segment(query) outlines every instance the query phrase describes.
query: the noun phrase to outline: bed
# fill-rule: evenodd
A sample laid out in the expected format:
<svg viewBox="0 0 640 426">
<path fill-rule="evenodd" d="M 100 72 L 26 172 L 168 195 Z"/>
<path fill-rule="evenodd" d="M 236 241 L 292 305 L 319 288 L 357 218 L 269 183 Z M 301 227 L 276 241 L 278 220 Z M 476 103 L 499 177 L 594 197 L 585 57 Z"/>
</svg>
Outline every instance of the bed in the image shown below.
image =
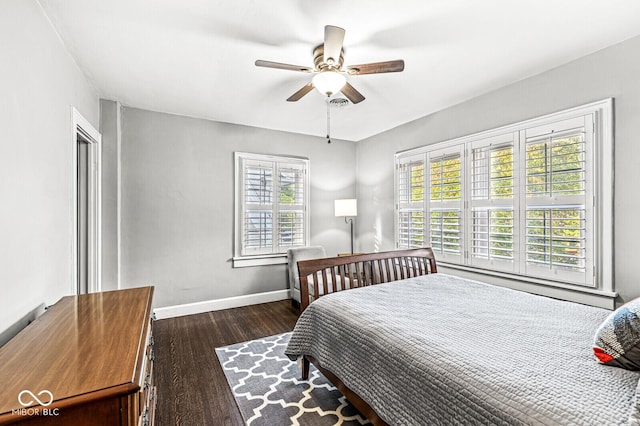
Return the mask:
<svg viewBox="0 0 640 426">
<path fill-rule="evenodd" d="M 527 425 L 571 424 L 594 425 L 640 424 L 636 396 L 640 372 L 598 364 L 592 349 L 594 332 L 612 312 L 602 309 L 543 297 L 439 273 L 431 249 L 410 250 L 303 261 L 299 262 L 301 282 L 301 314 L 285 353 L 292 359 L 302 358 L 303 379 L 308 373 L 308 363 L 312 361 L 375 425 L 458 424 Z M 347 278 L 349 292 L 326 285 L 322 289 L 308 283 L 335 283 L 338 277 Z"/>
</svg>

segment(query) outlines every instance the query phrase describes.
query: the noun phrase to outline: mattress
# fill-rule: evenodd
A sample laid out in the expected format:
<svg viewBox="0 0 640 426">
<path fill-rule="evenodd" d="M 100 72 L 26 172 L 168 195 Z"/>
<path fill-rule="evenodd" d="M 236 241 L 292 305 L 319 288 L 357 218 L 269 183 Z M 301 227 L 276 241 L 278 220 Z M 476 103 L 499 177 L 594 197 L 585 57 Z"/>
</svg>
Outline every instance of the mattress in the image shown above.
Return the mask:
<svg viewBox="0 0 640 426">
<path fill-rule="evenodd" d="M 462 424 L 521 425 L 597 425 L 637 424 L 636 395 L 640 373 L 599 364 L 592 354 L 593 334 L 611 311 L 543 297 L 443 274 L 432 274 L 426 276 L 334 293 L 316 300 L 301 314 L 285 353 L 293 360 L 305 354 L 311 355 L 369 404 L 390 425 L 439 425 Z"/>
</svg>

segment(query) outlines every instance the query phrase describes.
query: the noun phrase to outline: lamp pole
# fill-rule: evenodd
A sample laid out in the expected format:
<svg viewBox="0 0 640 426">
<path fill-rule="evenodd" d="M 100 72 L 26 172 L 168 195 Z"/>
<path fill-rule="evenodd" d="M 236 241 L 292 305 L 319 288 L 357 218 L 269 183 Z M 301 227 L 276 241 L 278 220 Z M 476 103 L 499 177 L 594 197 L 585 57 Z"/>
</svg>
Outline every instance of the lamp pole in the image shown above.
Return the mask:
<svg viewBox="0 0 640 426">
<path fill-rule="evenodd" d="M 353 226 L 353 219 L 351 218 L 347 220 L 347 218 L 345 215 L 345 223 L 350 223 L 350 227 L 351 243 L 351 254 L 355 253 L 354 252 L 354 245 Z"/>
</svg>

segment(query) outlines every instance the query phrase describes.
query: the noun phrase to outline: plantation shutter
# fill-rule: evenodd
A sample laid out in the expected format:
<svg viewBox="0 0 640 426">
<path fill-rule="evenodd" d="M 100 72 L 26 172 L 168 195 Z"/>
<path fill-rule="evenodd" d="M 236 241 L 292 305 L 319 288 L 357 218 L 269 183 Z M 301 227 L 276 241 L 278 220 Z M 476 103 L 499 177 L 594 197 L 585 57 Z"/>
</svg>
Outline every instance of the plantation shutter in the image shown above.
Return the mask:
<svg viewBox="0 0 640 426">
<path fill-rule="evenodd" d="M 305 196 L 304 191 L 305 171 L 303 165 L 279 164 L 278 169 L 279 202 L 278 211 L 278 241 L 279 251 L 292 247 L 300 246 L 304 246 L 304 202 Z"/>
<path fill-rule="evenodd" d="M 307 163 L 303 160 L 263 156 L 255 154 L 242 154 L 240 158 L 241 171 L 240 178 L 241 203 L 239 216 L 240 224 L 240 256 L 285 253 L 288 248 L 306 245 L 308 215 L 306 206 L 307 202 Z"/>
<path fill-rule="evenodd" d="M 471 143 L 470 162 L 469 233 L 470 248 L 469 253 L 469 264 L 474 266 L 509 272 L 515 272 L 517 265 L 518 232 L 517 227 L 518 210 L 517 205 L 517 178 L 514 172 L 514 160 L 517 156 L 514 150 L 514 133 L 510 133 Z"/>
<path fill-rule="evenodd" d="M 586 256 L 593 250 L 591 234 L 593 226 L 593 194 L 591 172 L 591 149 L 593 133 L 593 115 L 588 115 L 522 131 L 525 138 L 524 162 L 525 196 L 525 214 L 523 220 L 526 231 L 523 265 L 528 275 L 589 285 L 593 283 L 592 256 Z"/>
<path fill-rule="evenodd" d="M 395 154 L 396 212 L 396 243 L 398 247 L 431 246 L 439 262 L 454 268 L 464 265 L 464 270 L 504 277 L 512 277 L 532 283 L 580 290 L 592 294 L 592 290 L 575 287 L 580 286 L 613 293 L 613 102 L 609 99 L 486 131 L 409 150 Z"/>
<path fill-rule="evenodd" d="M 430 243 L 433 250 L 444 261 L 455 263 L 462 263 L 463 259 L 463 186 L 464 177 L 463 170 L 463 145 L 431 152 L 428 156 L 429 172 L 428 177 L 429 233 Z"/>
<path fill-rule="evenodd" d="M 397 183 L 398 197 L 397 220 L 397 248 L 416 248 L 426 246 L 425 242 L 424 205 L 424 178 L 425 166 L 424 155 L 420 155 L 403 159 L 397 166 Z"/>
<path fill-rule="evenodd" d="M 247 160 L 244 164 L 243 170 L 244 182 L 244 194 L 243 198 L 244 204 L 243 231 L 243 254 L 252 254 L 267 253 L 272 251 L 273 243 L 273 194 L 274 190 L 273 167 L 273 162 Z"/>
</svg>

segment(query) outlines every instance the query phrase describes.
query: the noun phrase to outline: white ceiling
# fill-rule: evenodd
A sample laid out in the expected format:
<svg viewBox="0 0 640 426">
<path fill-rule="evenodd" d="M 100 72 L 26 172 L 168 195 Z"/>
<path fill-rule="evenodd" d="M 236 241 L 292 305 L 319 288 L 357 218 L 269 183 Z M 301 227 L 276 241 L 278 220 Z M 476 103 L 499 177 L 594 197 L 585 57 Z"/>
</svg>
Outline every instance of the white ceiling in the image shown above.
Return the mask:
<svg viewBox="0 0 640 426">
<path fill-rule="evenodd" d="M 332 110 L 331 137 L 357 141 L 585 55 L 640 34 L 640 1 L 634 0 L 394 0 L 96 0 L 39 0 L 72 56 L 103 98 L 117 100 L 128 106 L 271 129 L 322 136 L 326 134 L 326 108 L 324 96 L 314 90 L 295 104 L 284 100 L 312 79 L 310 74 L 254 67 L 256 58 L 312 67 L 312 48 L 322 42 L 325 24 L 345 27 L 345 65 L 399 59 L 405 59 L 405 72 L 347 77 L 349 82 L 367 98 L 363 103 Z"/>
</svg>

